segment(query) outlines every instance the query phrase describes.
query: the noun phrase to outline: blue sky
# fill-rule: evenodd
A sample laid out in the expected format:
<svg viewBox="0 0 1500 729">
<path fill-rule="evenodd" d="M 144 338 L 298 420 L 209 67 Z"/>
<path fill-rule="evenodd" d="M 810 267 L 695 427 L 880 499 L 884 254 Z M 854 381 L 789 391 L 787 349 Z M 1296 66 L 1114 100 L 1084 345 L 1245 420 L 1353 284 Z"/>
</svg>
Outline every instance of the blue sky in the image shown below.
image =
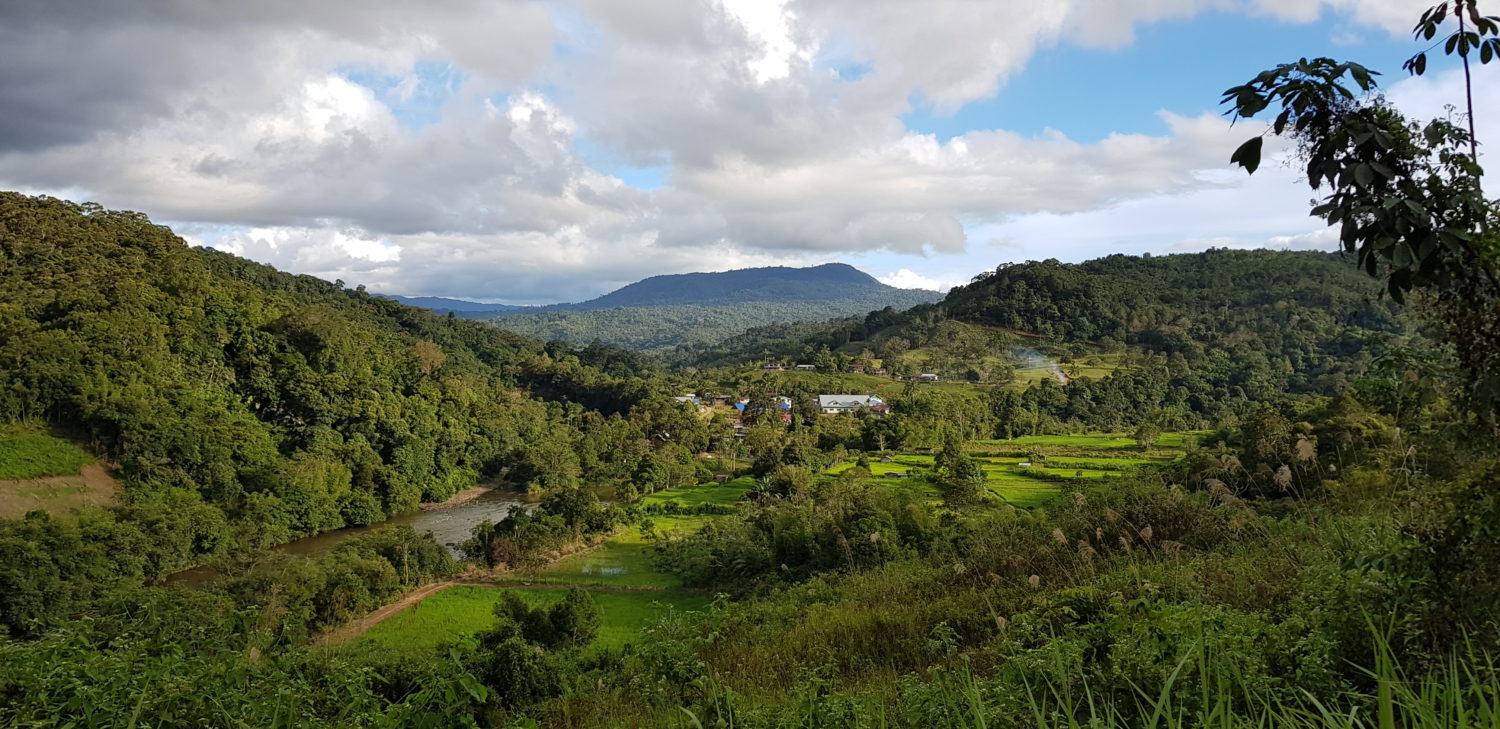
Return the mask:
<svg viewBox="0 0 1500 729">
<path fill-rule="evenodd" d="M 1164 21 L 1139 27 L 1134 42 L 1119 49 L 1082 48 L 1066 43 L 1040 51 L 991 98 L 969 103 L 955 113 L 944 114 L 915 98 L 916 110 L 901 117 L 908 129 L 947 138 L 977 129 L 1003 128 L 1034 136 L 1052 128 L 1078 141 L 1097 141 L 1112 133 L 1165 134 L 1168 130 L 1157 114 L 1161 109 L 1188 115 L 1214 110 L 1223 90 L 1246 80 L 1260 70 L 1301 57 L 1325 56 L 1354 61 L 1401 76 L 1400 62 L 1416 48 L 1404 38 L 1394 38 L 1384 30 L 1355 26 L 1335 13 L 1309 24 L 1220 12 L 1207 12 L 1191 19 Z"/>
<path fill-rule="evenodd" d="M 1406 32 L 1425 0 L 1063 0 L 1022 4 L 968 0 L 525 0 L 414 5 L 400 0 L 329 0 L 310 8 L 241 7 L 238 13 L 206 16 L 188 7 L 109 3 L 83 18 L 0 14 L 0 62 L 26 71 L 34 83 L 1 89 L 0 185 L 145 212 L 190 239 L 287 269 L 387 292 L 527 304 L 586 299 L 654 274 L 846 261 L 896 285 L 942 288 L 1009 261 L 1201 250 L 1210 246 L 1331 248 L 1336 242 L 1306 214 L 1309 194 L 1292 169 L 1273 160 L 1251 179 L 1227 167 L 1228 155 L 1256 126 L 1229 127 L 1217 104 L 1221 91 L 1276 63 L 1319 54 L 1355 60 L 1381 71 L 1392 102 L 1415 116 L 1434 116 L 1462 96 L 1452 64 L 1435 58 L 1427 78 L 1407 80 L 1399 64 L 1418 48 Z M 1494 94 L 1479 94 L 1481 140 L 1500 116 Z M 1493 88 L 1499 63 L 1476 71 L 1477 87 Z M 75 44 L 50 43 L 63 23 Z"/>
</svg>

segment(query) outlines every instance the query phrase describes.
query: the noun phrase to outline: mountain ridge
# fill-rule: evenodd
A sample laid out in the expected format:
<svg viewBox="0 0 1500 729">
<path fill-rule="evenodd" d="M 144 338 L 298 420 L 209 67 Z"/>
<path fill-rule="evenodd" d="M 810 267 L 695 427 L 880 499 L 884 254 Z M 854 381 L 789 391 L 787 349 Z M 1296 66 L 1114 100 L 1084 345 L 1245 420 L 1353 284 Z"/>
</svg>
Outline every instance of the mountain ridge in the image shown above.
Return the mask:
<svg viewBox="0 0 1500 729">
<path fill-rule="evenodd" d="M 757 301 L 825 301 L 855 298 L 874 292 L 919 292 L 931 294 L 930 301 L 939 298 L 939 292 L 920 289 L 903 289 L 887 285 L 849 264 L 836 262 L 806 267 L 772 266 L 717 271 L 653 275 L 586 301 L 535 305 L 490 304 L 455 298 L 430 296 L 410 296 L 380 293 L 374 295 L 442 313 L 483 314 L 502 312 L 522 315 L 558 311 L 594 311 L 607 309 L 683 305 L 711 305 Z M 805 289 L 809 285 L 850 287 L 843 289 Z M 896 294 L 898 299 L 910 298 L 904 294 Z"/>
</svg>

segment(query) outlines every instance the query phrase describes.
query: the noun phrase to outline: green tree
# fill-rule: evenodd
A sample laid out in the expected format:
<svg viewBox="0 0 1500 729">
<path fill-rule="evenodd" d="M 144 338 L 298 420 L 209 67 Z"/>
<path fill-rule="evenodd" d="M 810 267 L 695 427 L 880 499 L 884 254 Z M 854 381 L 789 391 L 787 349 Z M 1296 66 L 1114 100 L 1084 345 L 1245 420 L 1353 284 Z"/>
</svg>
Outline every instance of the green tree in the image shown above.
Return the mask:
<svg viewBox="0 0 1500 729">
<path fill-rule="evenodd" d="M 986 477 L 978 461 L 963 452 L 962 441 L 958 436 L 949 434 L 945 439 L 943 446 L 934 459 L 936 481 L 946 503 L 956 505 L 971 503 L 979 499 L 986 489 Z"/>
<path fill-rule="evenodd" d="M 1497 207 L 1483 196 L 1472 134 L 1447 119 L 1420 125 L 1407 119 L 1375 95 L 1374 73 L 1357 64 L 1320 58 L 1279 65 L 1224 93 L 1224 101 L 1236 118 L 1250 118 L 1273 106 L 1279 110 L 1267 131 L 1241 145 L 1230 159 L 1253 174 L 1259 164 L 1265 134 L 1288 135 L 1297 143 L 1311 189 L 1326 193 L 1311 213 L 1338 227 L 1342 247 L 1357 254 L 1360 265 L 1372 276 L 1384 276 L 1389 293 L 1400 302 L 1413 289 L 1425 293 L 1465 371 L 1462 387 L 1474 410 L 1492 422 L 1500 419 L 1500 239 L 1493 233 Z M 1461 36 L 1450 44 L 1468 47 L 1474 39 Z M 1495 45 L 1486 41 L 1483 52 L 1492 56 Z M 1470 2 L 1460 4 L 1467 15 L 1475 10 Z M 1346 76 L 1360 93 L 1347 86 Z"/>
<path fill-rule="evenodd" d="M 1143 422 L 1137 427 L 1131 436 L 1142 450 L 1148 450 L 1153 447 L 1156 441 L 1161 436 L 1161 429 L 1153 423 L 1147 422 Z"/>
</svg>

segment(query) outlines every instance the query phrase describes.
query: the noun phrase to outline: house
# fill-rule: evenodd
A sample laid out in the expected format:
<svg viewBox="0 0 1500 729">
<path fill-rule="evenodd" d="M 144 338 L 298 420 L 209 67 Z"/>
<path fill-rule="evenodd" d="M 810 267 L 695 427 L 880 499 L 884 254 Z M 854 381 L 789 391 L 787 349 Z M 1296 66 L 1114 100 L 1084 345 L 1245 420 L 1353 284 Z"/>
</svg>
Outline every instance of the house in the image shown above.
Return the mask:
<svg viewBox="0 0 1500 729">
<path fill-rule="evenodd" d="M 775 408 L 781 411 L 781 419 L 786 422 L 791 422 L 792 400 L 788 397 L 778 395 L 775 399 Z M 733 406 L 742 413 L 748 414 L 749 413 L 758 412 L 760 408 L 749 408 L 750 398 L 742 398 Z"/>
<path fill-rule="evenodd" d="M 799 364 L 795 366 L 795 370 L 800 371 L 816 371 L 816 366 L 811 364 Z"/>
<path fill-rule="evenodd" d="M 818 395 L 818 402 L 819 412 L 830 415 L 854 412 L 862 408 L 867 408 L 877 414 L 883 414 L 888 411 L 888 406 L 875 395 Z"/>
<path fill-rule="evenodd" d="M 883 463 L 890 463 L 894 461 L 893 456 L 889 455 L 885 455 L 879 460 Z"/>
<path fill-rule="evenodd" d="M 695 394 L 690 393 L 686 395 L 674 397 L 674 400 L 680 403 L 692 404 L 697 405 L 699 401 Z"/>
<path fill-rule="evenodd" d="M 875 375 L 886 375 L 887 371 L 884 367 L 874 367 L 868 369 L 868 374 Z"/>
<path fill-rule="evenodd" d="M 865 369 L 862 365 L 852 365 L 848 367 L 844 370 L 848 373 L 864 373 Z"/>
<path fill-rule="evenodd" d="M 785 369 L 785 367 L 779 363 L 773 362 L 767 362 L 762 365 L 762 370 L 769 371 L 780 371 Z"/>
<path fill-rule="evenodd" d="M 939 376 L 934 373 L 923 373 L 916 375 L 915 379 L 920 382 L 939 382 Z"/>
<path fill-rule="evenodd" d="M 722 484 L 727 482 L 731 479 L 729 474 L 716 474 L 714 477 L 716 483 Z"/>
<path fill-rule="evenodd" d="M 886 478 L 892 478 L 899 479 L 908 477 L 908 473 L 903 471 L 887 471 L 882 475 Z"/>
<path fill-rule="evenodd" d="M 709 401 L 712 406 L 726 406 L 731 402 L 732 398 L 730 395 L 714 395 L 709 398 Z"/>
</svg>

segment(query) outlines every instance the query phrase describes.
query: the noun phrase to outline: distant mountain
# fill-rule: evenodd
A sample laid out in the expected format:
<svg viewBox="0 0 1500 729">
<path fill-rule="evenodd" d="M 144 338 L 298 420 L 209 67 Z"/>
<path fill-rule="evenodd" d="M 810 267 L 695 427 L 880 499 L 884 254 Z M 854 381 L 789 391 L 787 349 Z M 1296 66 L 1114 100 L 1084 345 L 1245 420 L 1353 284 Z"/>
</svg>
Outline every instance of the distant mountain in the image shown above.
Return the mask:
<svg viewBox="0 0 1500 729">
<path fill-rule="evenodd" d="M 534 337 L 586 343 L 596 339 L 613 345 L 642 350 L 663 350 L 687 344 L 700 345 L 715 343 L 750 328 L 777 323 L 817 321 L 890 307 L 902 310 L 941 299 L 939 292 L 891 287 L 847 264 L 835 263 L 806 268 L 764 267 L 713 273 L 696 273 L 653 276 L 586 302 L 526 308 L 486 317 L 498 326 Z"/>
<path fill-rule="evenodd" d="M 694 273 L 653 276 L 586 302 L 538 307 L 542 311 L 589 311 L 626 307 L 647 307 L 692 304 L 715 305 L 749 302 L 820 302 L 862 298 L 870 294 L 887 295 L 899 300 L 933 301 L 941 297 L 936 292 L 899 289 L 881 283 L 871 276 L 847 264 L 832 263 L 807 268 L 765 267 L 709 273 Z"/>
<path fill-rule="evenodd" d="M 389 294 L 373 294 L 379 297 L 391 299 L 407 305 L 429 309 L 437 313 L 455 312 L 460 314 L 467 313 L 484 313 L 505 312 L 528 308 L 521 306 L 502 304 L 490 304 L 440 297 L 412 297 Z"/>
</svg>

